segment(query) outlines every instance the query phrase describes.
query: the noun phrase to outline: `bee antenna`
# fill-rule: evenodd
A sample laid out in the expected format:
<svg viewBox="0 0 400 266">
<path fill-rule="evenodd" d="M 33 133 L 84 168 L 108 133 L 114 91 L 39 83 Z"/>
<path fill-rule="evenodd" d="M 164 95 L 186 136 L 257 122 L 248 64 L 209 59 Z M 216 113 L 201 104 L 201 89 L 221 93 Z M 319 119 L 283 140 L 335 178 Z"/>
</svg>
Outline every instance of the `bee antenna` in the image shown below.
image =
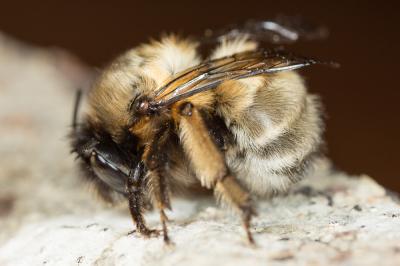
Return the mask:
<svg viewBox="0 0 400 266">
<path fill-rule="evenodd" d="M 79 108 L 80 103 L 82 94 L 82 89 L 78 89 L 76 93 L 75 98 L 74 108 L 73 115 L 72 126 L 74 131 L 76 130 L 78 123 L 77 124 L 77 119 Z"/>
</svg>

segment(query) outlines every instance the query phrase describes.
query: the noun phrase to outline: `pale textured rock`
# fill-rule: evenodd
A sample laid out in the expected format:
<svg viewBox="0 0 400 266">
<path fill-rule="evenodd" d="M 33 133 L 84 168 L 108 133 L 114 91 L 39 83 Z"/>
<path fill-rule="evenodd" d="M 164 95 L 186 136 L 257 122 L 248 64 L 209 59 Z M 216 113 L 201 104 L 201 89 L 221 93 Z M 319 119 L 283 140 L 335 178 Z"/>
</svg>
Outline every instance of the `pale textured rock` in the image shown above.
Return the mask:
<svg viewBox="0 0 400 266">
<path fill-rule="evenodd" d="M 331 171 L 328 162 L 322 161 L 314 174 L 299 184 L 286 196 L 258 202 L 259 216 L 254 219 L 252 228 L 258 247 L 247 246 L 240 222 L 236 216 L 215 206 L 213 199 L 187 200 L 174 200 L 172 212 L 168 213 L 171 219 L 169 227 L 174 246 L 165 246 L 161 238 L 145 239 L 136 234 L 126 235 L 133 227 L 125 206 L 114 209 L 99 205 L 79 183 L 65 137 L 70 123 L 73 101 L 72 89 L 80 86 L 89 75 L 86 69 L 64 54 L 28 48 L 0 36 L 0 202 L 0 265 L 244 265 L 400 265 L 400 207 L 397 199 L 367 176 L 353 177 Z M 149 225 L 160 228 L 157 213 L 150 213 L 147 217 Z"/>
</svg>

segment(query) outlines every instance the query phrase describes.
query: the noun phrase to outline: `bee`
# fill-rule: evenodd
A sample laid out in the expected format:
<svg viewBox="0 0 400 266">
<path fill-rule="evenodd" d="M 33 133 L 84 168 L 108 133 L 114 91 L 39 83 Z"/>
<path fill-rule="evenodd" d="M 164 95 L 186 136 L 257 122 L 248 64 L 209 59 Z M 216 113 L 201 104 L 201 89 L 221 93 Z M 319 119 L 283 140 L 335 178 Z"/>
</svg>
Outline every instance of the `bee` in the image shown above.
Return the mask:
<svg viewBox="0 0 400 266">
<path fill-rule="evenodd" d="M 88 92 L 85 111 L 79 123 L 77 119 L 79 100 L 76 101 L 73 130 L 70 135 L 72 150 L 76 154 L 86 179 L 95 185 L 100 196 L 107 201 L 115 202 L 122 198 L 127 200 L 136 231 L 145 236 L 157 235 L 162 232 L 165 242 L 169 242 L 166 209 L 171 209 L 171 196 L 181 194 L 196 195 L 202 191 L 213 191 L 218 200 L 237 211 L 241 217 L 248 241 L 254 242 L 250 229 L 250 220 L 255 214 L 254 197 L 273 195 L 286 190 L 305 175 L 312 164 L 320 155 L 324 125 L 321 116 L 321 105 L 319 97 L 308 92 L 304 80 L 295 70 L 322 62 L 294 55 L 282 49 L 268 49 L 261 46 L 265 43 L 280 43 L 296 41 L 300 37 L 313 36 L 314 30 L 304 32 L 275 21 L 250 22 L 241 27 L 231 27 L 223 32 L 212 32 L 201 38 L 184 38 L 171 34 L 129 50 L 110 63 L 97 78 Z M 158 210 L 163 231 L 151 230 L 145 224 L 144 213 L 150 204 Z M 199 51 L 203 43 L 215 45 L 205 58 Z"/>
</svg>

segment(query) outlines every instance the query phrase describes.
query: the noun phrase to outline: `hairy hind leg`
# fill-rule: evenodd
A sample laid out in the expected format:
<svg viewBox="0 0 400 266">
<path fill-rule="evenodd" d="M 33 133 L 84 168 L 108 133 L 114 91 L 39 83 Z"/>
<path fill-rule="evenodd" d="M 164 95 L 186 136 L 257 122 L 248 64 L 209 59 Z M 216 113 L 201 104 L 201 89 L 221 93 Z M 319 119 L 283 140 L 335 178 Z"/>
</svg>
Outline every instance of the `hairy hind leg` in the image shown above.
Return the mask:
<svg viewBox="0 0 400 266">
<path fill-rule="evenodd" d="M 235 208 L 240 212 L 249 243 L 254 243 L 252 235 L 250 231 L 250 223 L 251 217 L 255 214 L 249 193 L 239 184 L 237 180 L 229 171 L 226 165 L 223 153 L 219 150 L 211 137 L 200 113 L 191 103 L 184 103 L 178 107 L 179 113 L 175 112 L 175 118 L 179 125 L 181 142 L 186 153 L 191 161 L 191 164 L 196 174 L 200 179 L 202 185 L 208 188 L 214 188 L 216 196 L 226 203 Z"/>
</svg>

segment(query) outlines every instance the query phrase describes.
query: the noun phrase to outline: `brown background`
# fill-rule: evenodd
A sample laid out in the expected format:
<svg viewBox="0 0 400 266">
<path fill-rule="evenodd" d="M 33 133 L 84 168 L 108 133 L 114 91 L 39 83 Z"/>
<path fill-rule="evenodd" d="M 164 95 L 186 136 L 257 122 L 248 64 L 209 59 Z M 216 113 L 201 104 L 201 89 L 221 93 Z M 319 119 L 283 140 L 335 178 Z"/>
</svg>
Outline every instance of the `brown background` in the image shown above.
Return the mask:
<svg viewBox="0 0 400 266">
<path fill-rule="evenodd" d="M 301 4 L 288 1 L 215 1 L 203 1 L 181 2 L 162 1 L 158 2 L 84 1 L 47 1 L 2 3 L 0 10 L 0 30 L 22 40 L 42 46 L 55 46 L 65 48 L 78 56 L 84 61 L 97 67 L 103 64 L 122 51 L 162 32 L 201 33 L 204 28 L 214 28 L 227 24 L 253 19 L 271 18 L 280 13 L 288 15 L 302 15 L 308 19 L 328 26 L 331 32 L 330 38 L 325 42 L 303 43 L 297 45 L 292 49 L 302 54 L 339 61 L 342 66 L 339 70 L 317 67 L 304 71 L 312 91 L 321 94 L 327 108 L 328 118 L 327 138 L 329 146 L 329 154 L 339 168 L 355 174 L 366 173 L 373 176 L 381 183 L 400 192 L 400 178 L 398 171 L 400 144 L 397 136 L 400 136 L 399 111 L 400 92 L 399 87 L 400 75 L 398 71 L 400 42 L 399 41 L 399 9 L 387 1 L 355 1 L 351 3 L 334 1 L 305 1 Z"/>
</svg>

